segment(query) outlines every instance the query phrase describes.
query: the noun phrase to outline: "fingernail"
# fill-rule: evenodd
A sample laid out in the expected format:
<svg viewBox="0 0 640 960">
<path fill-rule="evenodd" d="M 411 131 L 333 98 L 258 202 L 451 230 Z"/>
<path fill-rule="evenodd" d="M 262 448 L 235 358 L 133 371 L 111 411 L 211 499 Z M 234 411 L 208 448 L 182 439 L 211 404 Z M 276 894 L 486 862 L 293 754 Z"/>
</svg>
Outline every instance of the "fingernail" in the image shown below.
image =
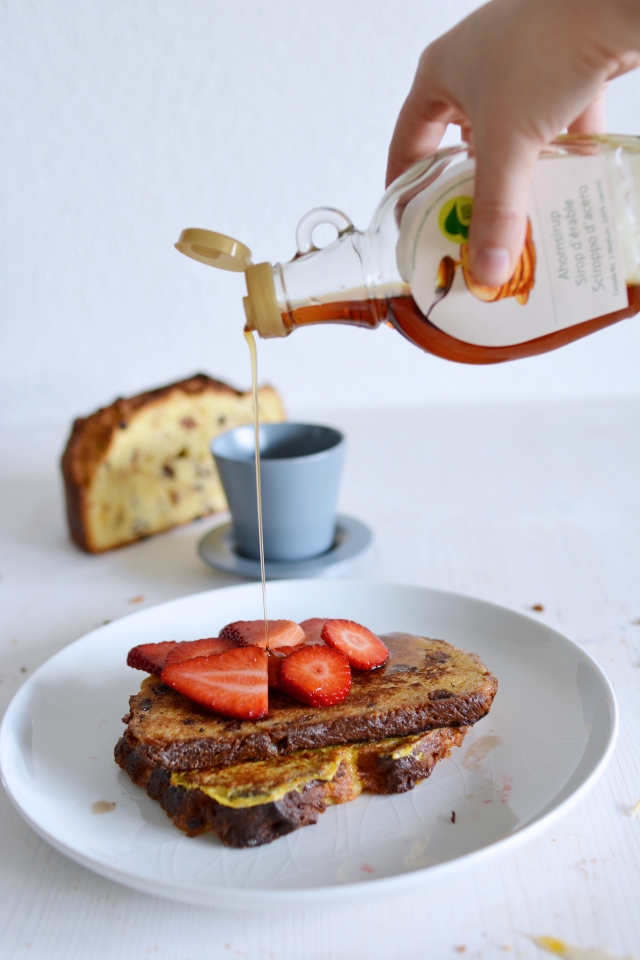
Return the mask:
<svg viewBox="0 0 640 960">
<path fill-rule="evenodd" d="M 474 274 L 479 281 L 488 285 L 497 286 L 507 282 L 510 278 L 509 252 L 506 248 L 488 247 L 479 250 L 475 258 L 475 262 L 472 269 Z"/>
</svg>

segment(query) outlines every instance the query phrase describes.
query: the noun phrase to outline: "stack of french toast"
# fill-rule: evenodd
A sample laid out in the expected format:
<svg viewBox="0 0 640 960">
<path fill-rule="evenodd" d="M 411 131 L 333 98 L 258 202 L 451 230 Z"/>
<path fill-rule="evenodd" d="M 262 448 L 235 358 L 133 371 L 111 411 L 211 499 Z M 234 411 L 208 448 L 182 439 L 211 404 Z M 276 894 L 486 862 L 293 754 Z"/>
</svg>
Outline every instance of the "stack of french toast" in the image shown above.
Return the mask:
<svg viewBox="0 0 640 960">
<path fill-rule="evenodd" d="M 131 697 L 126 730 L 115 748 L 116 763 L 191 837 L 211 830 L 226 846 L 250 847 L 268 843 L 298 828 L 315 823 L 328 806 L 353 800 L 364 791 L 380 794 L 402 793 L 428 777 L 437 763 L 460 745 L 468 728 L 488 713 L 497 690 L 497 680 L 477 656 L 446 643 L 398 632 L 379 637 L 353 621 L 315 618 L 299 624 L 288 621 L 239 621 L 224 628 L 218 637 L 180 643 L 173 641 L 136 647 L 129 654 L 128 663 L 149 673 L 138 693 Z"/>
</svg>

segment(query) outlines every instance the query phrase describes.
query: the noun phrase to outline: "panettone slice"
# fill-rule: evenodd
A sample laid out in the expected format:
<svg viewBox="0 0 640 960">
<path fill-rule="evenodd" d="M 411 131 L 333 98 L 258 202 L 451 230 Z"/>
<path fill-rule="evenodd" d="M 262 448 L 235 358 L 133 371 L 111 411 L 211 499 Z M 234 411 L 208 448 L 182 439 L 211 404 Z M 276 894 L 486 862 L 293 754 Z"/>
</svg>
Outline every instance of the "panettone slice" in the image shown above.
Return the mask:
<svg viewBox="0 0 640 960">
<path fill-rule="evenodd" d="M 213 512 L 226 509 L 226 501 L 210 449 L 210 441 L 218 434 L 253 420 L 252 392 L 241 392 L 220 381 L 199 373 L 188 379 L 126 399 L 119 399 L 88 417 L 76 419 L 62 459 L 69 527 L 72 538 L 82 548 L 91 552 L 100 552 L 124 545 Z M 261 423 L 279 422 L 285 419 L 284 407 L 278 393 L 270 386 L 259 389 L 259 414 Z"/>
</svg>

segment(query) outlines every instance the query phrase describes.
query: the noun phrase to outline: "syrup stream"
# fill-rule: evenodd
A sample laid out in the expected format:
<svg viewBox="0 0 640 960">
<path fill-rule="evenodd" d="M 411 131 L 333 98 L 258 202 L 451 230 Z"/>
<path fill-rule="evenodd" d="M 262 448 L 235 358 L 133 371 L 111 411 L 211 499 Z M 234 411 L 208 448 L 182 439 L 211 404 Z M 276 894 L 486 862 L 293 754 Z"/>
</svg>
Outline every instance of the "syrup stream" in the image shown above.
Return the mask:
<svg viewBox="0 0 640 960">
<path fill-rule="evenodd" d="M 252 331 L 245 330 L 244 335 L 249 348 L 251 359 L 253 410 L 254 427 L 255 459 L 259 543 L 260 564 L 262 588 L 264 625 L 266 648 L 269 651 L 268 623 L 264 550 L 262 510 L 261 480 L 259 429 L 258 398 L 257 353 L 255 340 Z"/>
</svg>

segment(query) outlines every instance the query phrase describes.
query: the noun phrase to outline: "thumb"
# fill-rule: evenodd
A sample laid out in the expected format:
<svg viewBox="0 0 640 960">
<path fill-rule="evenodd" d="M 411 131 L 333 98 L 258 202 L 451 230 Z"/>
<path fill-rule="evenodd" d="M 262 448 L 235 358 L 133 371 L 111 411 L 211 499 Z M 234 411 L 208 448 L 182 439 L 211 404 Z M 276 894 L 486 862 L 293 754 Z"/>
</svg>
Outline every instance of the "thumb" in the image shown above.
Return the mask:
<svg viewBox="0 0 640 960">
<path fill-rule="evenodd" d="M 477 281 L 492 286 L 498 286 L 508 281 L 514 273 L 525 240 L 527 220 L 527 202 L 533 166 L 539 154 L 539 145 L 522 141 L 502 145 L 494 138 L 490 144 L 476 139 L 476 173 L 474 206 L 470 225 L 469 242 L 470 270 Z"/>
</svg>

